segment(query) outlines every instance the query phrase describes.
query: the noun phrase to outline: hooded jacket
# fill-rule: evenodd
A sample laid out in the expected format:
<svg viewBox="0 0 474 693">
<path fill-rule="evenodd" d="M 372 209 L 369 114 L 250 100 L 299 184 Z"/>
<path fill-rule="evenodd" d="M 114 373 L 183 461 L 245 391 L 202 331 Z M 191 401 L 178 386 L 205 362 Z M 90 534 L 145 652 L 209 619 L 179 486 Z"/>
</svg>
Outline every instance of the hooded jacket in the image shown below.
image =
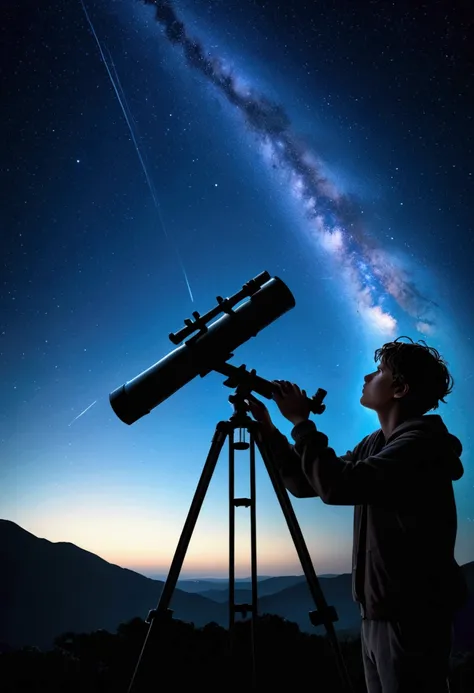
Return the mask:
<svg viewBox="0 0 474 693">
<path fill-rule="evenodd" d="M 359 604 L 362 616 L 371 619 L 397 620 L 405 616 L 437 610 L 441 613 L 451 614 L 466 602 L 467 587 L 454 556 L 457 527 L 456 507 L 452 481 L 460 479 L 464 472 L 460 457 L 463 448 L 458 438 L 449 433 L 440 415 L 427 415 L 408 420 L 398 426 L 386 440 L 381 429 L 365 437 L 354 449 L 339 458 L 328 444 L 328 437 L 317 430 L 313 421 L 305 421 L 294 427 L 291 434 L 295 442 L 294 446 L 276 429 L 267 440 L 270 453 L 288 490 L 296 497 L 320 497 L 325 504 L 354 506 L 354 525 L 352 575 L 352 593 L 354 601 Z"/>
</svg>

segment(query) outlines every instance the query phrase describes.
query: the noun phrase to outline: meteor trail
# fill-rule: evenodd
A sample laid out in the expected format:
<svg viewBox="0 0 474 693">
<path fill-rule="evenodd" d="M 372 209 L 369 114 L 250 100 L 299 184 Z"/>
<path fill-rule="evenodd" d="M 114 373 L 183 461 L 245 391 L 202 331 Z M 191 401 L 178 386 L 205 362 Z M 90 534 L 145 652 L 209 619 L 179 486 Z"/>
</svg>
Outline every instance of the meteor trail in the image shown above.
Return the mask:
<svg viewBox="0 0 474 693">
<path fill-rule="evenodd" d="M 142 0 L 143 4 L 153 6 L 156 21 L 162 28 L 165 36 L 173 46 L 181 48 L 188 66 L 202 75 L 242 116 L 248 130 L 255 134 L 264 159 L 273 169 L 277 169 L 286 182 L 289 194 L 298 202 L 301 213 L 306 220 L 308 236 L 313 243 L 317 242 L 334 262 L 339 271 L 341 289 L 346 293 L 361 317 L 368 326 L 384 333 L 393 334 L 397 327 L 397 321 L 385 304 L 392 299 L 413 321 L 414 327 L 423 334 L 431 334 L 434 329 L 436 304 L 424 296 L 415 284 L 404 262 L 382 247 L 367 232 L 363 214 L 353 197 L 342 192 L 333 181 L 329 180 L 319 157 L 306 146 L 293 130 L 291 121 L 284 108 L 253 88 L 219 56 L 209 54 L 202 42 L 191 36 L 185 24 L 178 16 L 170 0 Z"/>
<path fill-rule="evenodd" d="M 163 232 L 169 245 L 174 249 L 192 302 L 194 302 L 193 295 L 186 271 L 176 244 L 172 243 L 165 226 L 156 190 L 148 172 L 146 165 L 138 144 L 131 122 L 132 116 L 124 95 L 123 89 L 120 83 L 115 65 L 111 59 L 111 61 L 119 85 L 122 92 L 123 100 L 121 95 L 105 57 L 103 48 L 94 27 L 83 0 L 80 0 L 86 18 L 97 44 L 103 64 L 106 68 L 107 72 L 126 121 L 136 152 L 143 170 L 159 219 Z M 127 108 L 123 105 L 125 100 Z"/>
<path fill-rule="evenodd" d="M 96 400 L 91 404 L 77 416 L 67 425 L 70 426 L 71 426 L 76 420 L 84 415 L 98 400 Z"/>
</svg>

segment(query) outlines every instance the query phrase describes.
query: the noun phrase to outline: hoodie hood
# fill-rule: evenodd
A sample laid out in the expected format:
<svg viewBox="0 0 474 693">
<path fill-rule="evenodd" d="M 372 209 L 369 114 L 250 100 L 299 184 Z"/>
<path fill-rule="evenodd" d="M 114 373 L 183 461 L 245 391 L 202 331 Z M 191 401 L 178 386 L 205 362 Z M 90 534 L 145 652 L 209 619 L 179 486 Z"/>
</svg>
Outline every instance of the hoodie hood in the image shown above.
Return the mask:
<svg viewBox="0 0 474 693">
<path fill-rule="evenodd" d="M 454 435 L 450 433 L 440 415 L 424 415 L 424 416 L 407 420 L 398 426 L 387 439 L 386 444 L 401 435 L 410 432 L 415 436 L 426 439 L 427 447 L 436 450 L 437 456 L 443 463 L 449 467 L 451 478 L 453 480 L 458 480 L 464 475 L 464 469 L 460 457 L 462 453 L 462 445 L 459 439 Z"/>
</svg>

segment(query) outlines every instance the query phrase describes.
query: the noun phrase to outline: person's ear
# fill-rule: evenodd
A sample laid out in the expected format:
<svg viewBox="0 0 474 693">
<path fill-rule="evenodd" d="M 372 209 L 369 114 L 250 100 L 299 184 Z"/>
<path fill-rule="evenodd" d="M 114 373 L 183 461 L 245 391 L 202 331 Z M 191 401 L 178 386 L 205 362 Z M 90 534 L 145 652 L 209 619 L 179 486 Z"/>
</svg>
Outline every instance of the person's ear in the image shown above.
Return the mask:
<svg viewBox="0 0 474 693">
<path fill-rule="evenodd" d="M 408 384 L 404 383 L 405 384 L 400 384 L 395 386 L 394 394 L 394 398 L 400 399 L 400 398 L 404 397 L 408 394 L 409 390 L 410 389 Z"/>
</svg>

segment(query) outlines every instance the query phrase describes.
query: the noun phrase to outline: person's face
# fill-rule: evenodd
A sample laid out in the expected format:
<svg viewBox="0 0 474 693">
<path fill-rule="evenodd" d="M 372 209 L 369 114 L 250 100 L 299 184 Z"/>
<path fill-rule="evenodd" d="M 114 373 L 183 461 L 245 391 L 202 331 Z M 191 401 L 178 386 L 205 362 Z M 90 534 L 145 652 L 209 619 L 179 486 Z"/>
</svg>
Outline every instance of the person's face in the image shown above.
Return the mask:
<svg viewBox="0 0 474 693">
<path fill-rule="evenodd" d="M 394 385 L 392 373 L 389 368 L 382 363 L 380 363 L 376 370 L 364 377 L 364 384 L 360 403 L 364 406 L 379 412 L 384 411 L 391 407 L 397 400 L 396 391 L 399 389 Z"/>
</svg>

